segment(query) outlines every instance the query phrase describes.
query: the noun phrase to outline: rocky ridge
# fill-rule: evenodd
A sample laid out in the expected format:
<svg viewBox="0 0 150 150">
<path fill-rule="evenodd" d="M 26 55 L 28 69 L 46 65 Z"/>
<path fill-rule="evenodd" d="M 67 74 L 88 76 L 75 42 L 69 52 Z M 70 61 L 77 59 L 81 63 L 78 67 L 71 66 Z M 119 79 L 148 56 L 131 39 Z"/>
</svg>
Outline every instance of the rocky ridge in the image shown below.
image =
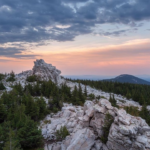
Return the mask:
<svg viewBox="0 0 150 150">
<path fill-rule="evenodd" d="M 139 117 L 135 117 L 127 114 L 125 110 L 112 107 L 110 103 L 105 99 L 101 99 L 98 101 L 85 101 L 84 107 L 78 106 L 73 106 L 68 104 L 64 104 L 64 106 L 61 111 L 54 115 L 48 115 L 44 120 L 51 120 L 51 124 L 44 124 L 44 121 L 41 121 L 41 127 L 43 136 L 47 141 L 51 140 L 55 140 L 55 132 L 61 128 L 61 126 L 66 126 L 70 134 L 66 139 L 61 142 L 57 142 L 52 144 L 45 144 L 45 150 L 150 150 L 150 128 L 145 121 Z M 114 119 L 109 132 L 107 144 L 103 144 L 100 140 L 103 135 L 104 120 L 107 113 L 111 114 Z"/>
</svg>

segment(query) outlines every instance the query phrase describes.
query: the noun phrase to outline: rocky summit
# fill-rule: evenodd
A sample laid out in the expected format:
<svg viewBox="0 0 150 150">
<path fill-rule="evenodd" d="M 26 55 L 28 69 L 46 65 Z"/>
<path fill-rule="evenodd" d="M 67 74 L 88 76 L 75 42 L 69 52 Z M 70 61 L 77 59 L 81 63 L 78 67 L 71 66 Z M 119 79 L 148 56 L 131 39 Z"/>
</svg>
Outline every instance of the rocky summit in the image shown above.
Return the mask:
<svg viewBox="0 0 150 150">
<path fill-rule="evenodd" d="M 37 59 L 34 63 L 33 69 L 32 70 L 24 71 L 16 76 L 16 79 L 20 82 L 24 81 L 28 76 L 32 76 L 33 75 L 37 76 L 40 80 L 45 81 L 51 80 L 52 81 L 57 84 L 59 84 L 61 81 L 61 76 L 60 78 L 61 71 L 55 68 L 57 67 L 53 66 L 51 65 L 53 64 L 49 64 L 45 63 L 46 62 L 42 59 L 37 60 L 39 59 Z"/>
<path fill-rule="evenodd" d="M 60 81 L 60 77 L 61 71 L 55 68 L 57 67 L 53 66 L 50 64 L 44 63 L 46 62 L 42 59 L 38 60 L 37 60 L 34 62 L 34 66 L 32 70 L 33 70 L 33 75 L 39 76 L 38 77 L 42 80 L 47 80 L 45 81 L 51 80 L 56 83 L 58 83 Z"/>
<path fill-rule="evenodd" d="M 61 128 L 61 126 L 66 126 L 70 134 L 66 139 L 61 142 L 57 142 L 52 144 L 45 144 L 45 150 L 150 150 L 150 128 L 145 121 L 139 117 L 135 117 L 127 114 L 125 110 L 112 107 L 110 103 L 105 99 L 101 99 L 98 101 L 86 101 L 83 107 L 79 106 L 73 106 L 68 104 L 64 104 L 64 106 L 61 111 L 56 114 L 47 116 L 44 121 L 41 121 L 41 127 L 43 136 L 47 141 L 55 139 L 55 132 Z M 108 137 L 108 140 L 106 144 L 103 144 L 100 139 L 102 138 L 103 134 L 103 130 L 106 114 L 110 113 L 114 121 L 112 122 Z M 44 124 L 45 120 L 51 120 L 51 124 Z"/>
</svg>

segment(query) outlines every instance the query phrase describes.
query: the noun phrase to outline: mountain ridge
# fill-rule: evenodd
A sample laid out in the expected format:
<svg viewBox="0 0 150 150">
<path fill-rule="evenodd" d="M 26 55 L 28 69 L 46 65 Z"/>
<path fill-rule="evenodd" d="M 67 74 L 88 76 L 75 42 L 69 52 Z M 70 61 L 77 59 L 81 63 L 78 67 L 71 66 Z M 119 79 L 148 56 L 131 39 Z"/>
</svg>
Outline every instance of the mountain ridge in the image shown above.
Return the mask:
<svg viewBox="0 0 150 150">
<path fill-rule="evenodd" d="M 150 85 L 150 82 L 147 81 L 132 75 L 126 74 L 122 74 L 114 78 L 110 79 L 105 79 L 102 81 L 110 81 L 114 82 L 127 83 L 137 84 Z"/>
</svg>

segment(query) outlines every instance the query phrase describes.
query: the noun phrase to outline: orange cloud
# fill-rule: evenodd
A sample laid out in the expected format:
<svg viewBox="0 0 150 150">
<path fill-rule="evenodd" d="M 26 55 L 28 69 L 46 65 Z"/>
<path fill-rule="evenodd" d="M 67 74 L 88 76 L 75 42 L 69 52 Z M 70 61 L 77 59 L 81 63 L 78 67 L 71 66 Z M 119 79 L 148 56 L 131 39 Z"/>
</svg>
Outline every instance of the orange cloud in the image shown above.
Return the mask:
<svg viewBox="0 0 150 150">
<path fill-rule="evenodd" d="M 47 61 L 52 63 L 59 67 L 63 72 L 65 74 L 109 74 L 118 74 L 124 72 L 124 73 L 139 74 L 143 73 L 147 74 L 149 73 L 150 74 L 149 68 L 150 60 L 150 40 L 141 41 L 139 40 L 134 40 L 132 45 L 131 41 L 121 45 L 111 47 L 99 48 L 86 51 L 63 52 L 59 53 L 53 52 L 48 53 L 42 57 L 46 59 L 46 61 Z"/>
<path fill-rule="evenodd" d="M 116 75 L 124 73 L 135 74 L 150 74 L 150 40 L 146 39 L 142 40 L 138 39 L 139 40 L 134 40 L 118 45 L 110 45 L 103 47 L 99 47 L 95 49 L 88 49 L 83 51 L 82 49 L 78 49 L 70 52 L 68 50 L 63 52 L 58 51 L 50 52 L 44 52 L 38 53 L 34 53 L 41 56 L 37 56 L 38 59 L 42 58 L 43 59 L 47 62 L 52 64 L 62 71 L 62 74 L 77 75 L 83 74 L 98 75 Z M 27 70 L 32 69 L 34 59 L 17 59 L 13 58 L 9 59 L 4 57 L 0 57 L 0 68 L 1 72 L 9 71 L 11 70 L 15 70 L 16 72 L 20 72 L 24 70 Z"/>
</svg>

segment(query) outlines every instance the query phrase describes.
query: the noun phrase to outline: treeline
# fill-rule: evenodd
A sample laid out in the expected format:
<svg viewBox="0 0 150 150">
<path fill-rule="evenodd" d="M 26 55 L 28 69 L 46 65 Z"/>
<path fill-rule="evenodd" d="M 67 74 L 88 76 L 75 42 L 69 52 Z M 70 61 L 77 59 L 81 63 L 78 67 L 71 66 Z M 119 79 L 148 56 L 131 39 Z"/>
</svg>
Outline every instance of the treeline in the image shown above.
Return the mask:
<svg viewBox="0 0 150 150">
<path fill-rule="evenodd" d="M 24 87 L 26 88 L 22 88 L 21 84 L 18 84 L 14 86 L 12 91 L 10 92 L 4 92 L 1 97 L 0 100 L 0 150 L 5 150 L 10 149 L 7 147 L 13 146 L 15 150 L 34 148 L 42 146 L 43 142 L 43 140 L 41 132 L 38 128 L 38 122 L 42 119 L 48 114 L 52 112 L 56 112 L 60 110 L 63 105 L 63 101 L 64 102 L 72 103 L 76 105 L 80 105 L 84 104 L 86 96 L 86 89 L 84 93 L 81 88 L 80 84 L 79 83 L 79 88 L 75 87 L 73 91 L 65 84 L 64 84 L 59 87 L 51 81 L 46 82 L 44 81 L 38 81 L 35 83 L 29 84 Z M 45 100 L 41 97 L 45 96 L 48 100 L 48 104 L 46 104 Z"/>
<path fill-rule="evenodd" d="M 123 96 L 124 96 L 129 99 L 133 99 L 133 100 L 138 102 L 142 105 L 150 105 L 150 86 L 148 85 L 133 84 L 127 83 L 122 83 L 106 81 L 100 81 L 84 80 L 75 80 L 67 79 L 72 81 L 75 82 L 82 83 L 86 85 L 88 85 L 94 88 L 99 89 L 106 92 L 112 93 L 119 94 Z"/>
<path fill-rule="evenodd" d="M 87 94 L 86 88 L 83 92 L 80 84 L 79 82 L 78 89 L 76 85 L 73 90 L 72 92 L 70 87 L 69 87 L 65 84 L 63 84 L 59 87 L 51 81 L 37 81 L 34 85 L 30 84 L 26 85 L 24 90 L 27 92 L 28 92 L 33 96 L 41 96 L 41 95 L 46 97 L 50 99 L 49 101 L 50 107 L 54 108 L 52 109 L 57 109 L 61 108 L 62 104 L 62 102 L 66 102 L 71 103 L 75 105 L 83 105 L 85 101 Z M 21 88 L 19 87 L 16 88 L 21 91 L 19 92 L 22 93 Z"/>
<path fill-rule="evenodd" d="M 88 85 L 94 88 L 107 92 L 111 93 L 120 94 L 128 98 L 128 99 L 132 99 L 135 101 L 139 102 L 142 106 L 142 107 L 141 111 L 137 110 L 139 109 L 135 107 L 124 107 L 124 108 L 127 112 L 128 113 L 134 116 L 138 116 L 146 120 L 146 121 L 150 126 L 150 113 L 147 109 L 147 105 L 150 105 L 150 86 L 148 85 L 142 85 L 126 83 L 111 82 L 105 81 L 101 81 L 83 80 L 76 80 L 66 79 L 74 82 L 81 83 L 85 85 Z M 110 93 L 110 96 L 109 101 L 111 102 L 112 106 L 120 108 L 118 107 L 115 99 L 113 94 L 112 96 Z"/>
<path fill-rule="evenodd" d="M 25 93 L 21 96 L 17 90 L 14 90 L 9 93 L 6 92 L 1 96 L 0 101 L 0 150 L 4 150 L 8 147 L 13 146 L 15 150 L 17 150 L 16 149 L 37 147 L 41 145 L 43 139 L 40 131 L 37 126 L 37 122 L 45 116 L 48 112 L 45 101 L 41 98 L 37 98 L 35 99 L 29 94 L 25 94 Z"/>
</svg>

